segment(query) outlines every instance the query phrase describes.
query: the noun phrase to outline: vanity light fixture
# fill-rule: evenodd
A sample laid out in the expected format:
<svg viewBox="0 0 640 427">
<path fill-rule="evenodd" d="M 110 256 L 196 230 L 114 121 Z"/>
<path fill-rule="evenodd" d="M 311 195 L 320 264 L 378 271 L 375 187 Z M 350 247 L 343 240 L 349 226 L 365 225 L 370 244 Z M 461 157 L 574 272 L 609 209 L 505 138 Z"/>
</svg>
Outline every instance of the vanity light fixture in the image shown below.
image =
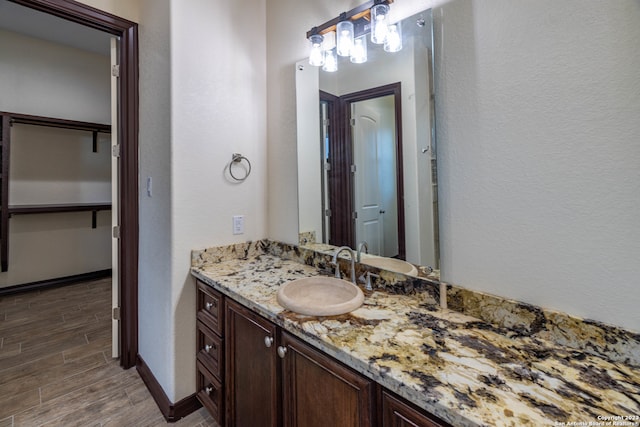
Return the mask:
<svg viewBox="0 0 640 427">
<path fill-rule="evenodd" d="M 370 8 L 371 18 L 371 42 L 375 44 L 384 44 L 388 31 L 388 20 L 389 6 L 384 1 L 376 0 L 374 6 Z"/>
<path fill-rule="evenodd" d="M 389 17 L 390 5 L 395 0 L 369 0 L 369 1 L 347 12 L 343 12 L 337 17 L 317 27 L 313 28 L 306 34 L 312 45 L 309 60 L 311 65 L 322 66 L 324 71 L 337 71 L 339 56 L 348 57 L 352 63 L 363 63 L 367 61 L 367 36 L 370 32 L 372 43 L 384 45 L 384 50 L 388 52 L 396 52 L 402 49 L 402 38 L 399 24 L 389 24 Z M 335 43 L 323 43 L 323 36 L 335 31 Z"/>
<path fill-rule="evenodd" d="M 366 34 L 354 40 L 354 44 L 351 51 L 350 60 L 353 63 L 363 63 L 367 61 L 367 49 Z"/>
<path fill-rule="evenodd" d="M 384 42 L 384 50 L 392 53 L 400 51 L 402 47 L 401 24 L 402 23 L 398 22 L 388 26 L 388 32 L 386 38 Z"/>
<path fill-rule="evenodd" d="M 351 56 L 351 50 L 354 45 L 354 24 L 350 20 L 346 19 L 346 14 L 343 13 L 340 18 L 341 20 L 336 26 L 336 34 L 337 54 L 340 56 Z"/>
<path fill-rule="evenodd" d="M 323 66 L 321 70 L 329 72 L 334 72 L 338 70 L 338 64 L 337 49 L 333 47 L 333 49 L 325 51 L 325 61 Z"/>
<path fill-rule="evenodd" d="M 322 46 L 323 40 L 323 36 L 318 34 L 317 35 L 317 31 L 308 38 L 311 44 L 311 48 L 309 57 L 309 61 L 310 65 L 317 66 L 322 66 L 325 61 L 325 55 Z"/>
</svg>

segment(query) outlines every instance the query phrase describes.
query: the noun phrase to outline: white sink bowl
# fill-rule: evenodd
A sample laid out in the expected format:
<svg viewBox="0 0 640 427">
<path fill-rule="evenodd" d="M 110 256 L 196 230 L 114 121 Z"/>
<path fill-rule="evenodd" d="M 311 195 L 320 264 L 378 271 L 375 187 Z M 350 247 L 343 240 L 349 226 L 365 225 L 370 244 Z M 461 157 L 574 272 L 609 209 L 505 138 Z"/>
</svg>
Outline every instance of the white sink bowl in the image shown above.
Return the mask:
<svg viewBox="0 0 640 427">
<path fill-rule="evenodd" d="M 358 308 L 364 303 L 364 295 L 360 288 L 351 282 L 331 277 L 317 276 L 297 279 L 282 285 L 277 294 L 278 304 L 289 310 L 301 314 L 317 316 L 327 316 L 345 314 Z"/>
<path fill-rule="evenodd" d="M 365 264 L 382 269 L 391 271 L 407 275 L 414 276 L 418 276 L 418 270 L 414 265 L 403 260 L 393 258 L 379 257 L 368 257 L 362 259 L 360 263 Z"/>
</svg>

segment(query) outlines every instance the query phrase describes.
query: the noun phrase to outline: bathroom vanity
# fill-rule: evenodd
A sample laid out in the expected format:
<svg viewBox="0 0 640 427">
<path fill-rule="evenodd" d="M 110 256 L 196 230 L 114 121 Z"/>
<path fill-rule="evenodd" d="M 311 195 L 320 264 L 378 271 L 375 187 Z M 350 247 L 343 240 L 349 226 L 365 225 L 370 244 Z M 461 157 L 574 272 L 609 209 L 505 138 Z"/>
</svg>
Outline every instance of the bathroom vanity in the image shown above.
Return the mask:
<svg viewBox="0 0 640 427">
<path fill-rule="evenodd" d="M 416 426 L 435 427 L 449 425 L 435 419 L 347 366 L 308 344 L 251 310 L 218 292 L 198 279 L 198 343 L 197 354 L 198 398 L 221 426 L 228 419 L 227 425 L 312 426 L 372 426 L 377 418 L 383 421 L 382 426 L 412 425 Z"/>
<path fill-rule="evenodd" d="M 519 333 L 452 310 L 440 309 L 438 286 L 426 280 L 381 272 L 372 292 L 366 290 L 364 306 L 346 315 L 319 317 L 299 315 L 283 309 L 275 298 L 280 285 L 299 278 L 319 275 L 328 265 L 327 255 L 274 242 L 262 241 L 192 252 L 192 271 L 198 286 L 198 345 L 197 352 L 198 398 L 221 425 L 265 425 L 306 426 L 319 425 L 378 426 L 539 426 L 562 422 L 596 422 L 601 417 L 640 414 L 640 370 L 636 365 L 553 343 L 542 334 Z M 358 266 L 358 277 L 367 267 Z"/>
</svg>

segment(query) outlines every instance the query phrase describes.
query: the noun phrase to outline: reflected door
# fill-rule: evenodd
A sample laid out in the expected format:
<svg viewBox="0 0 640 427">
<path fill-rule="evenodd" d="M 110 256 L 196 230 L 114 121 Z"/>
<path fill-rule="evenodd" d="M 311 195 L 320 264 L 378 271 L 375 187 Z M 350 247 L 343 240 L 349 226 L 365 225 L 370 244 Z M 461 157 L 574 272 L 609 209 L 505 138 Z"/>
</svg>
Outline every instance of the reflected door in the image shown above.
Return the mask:
<svg viewBox="0 0 640 427">
<path fill-rule="evenodd" d="M 379 115 L 364 102 L 352 103 L 352 128 L 355 170 L 354 171 L 354 194 L 356 210 L 356 242 L 367 241 L 369 252 L 375 254 L 380 254 L 384 245 L 384 223 L 381 217 L 384 213 L 380 188 L 378 136 L 380 132 Z"/>
<path fill-rule="evenodd" d="M 398 227 L 396 166 L 396 140 L 395 121 L 393 120 L 394 100 L 392 96 L 386 96 L 351 103 L 351 116 L 354 163 L 355 167 L 353 176 L 354 190 L 354 201 L 356 213 L 355 224 L 356 242 L 367 241 L 369 253 L 391 257 L 399 256 L 398 243 Z"/>
</svg>

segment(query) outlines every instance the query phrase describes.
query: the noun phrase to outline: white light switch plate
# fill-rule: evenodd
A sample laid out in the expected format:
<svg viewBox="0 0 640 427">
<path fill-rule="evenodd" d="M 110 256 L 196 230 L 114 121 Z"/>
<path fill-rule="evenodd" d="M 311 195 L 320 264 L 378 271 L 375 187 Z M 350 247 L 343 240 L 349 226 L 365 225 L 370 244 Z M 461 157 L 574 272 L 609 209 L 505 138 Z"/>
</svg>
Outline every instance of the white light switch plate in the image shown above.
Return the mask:
<svg viewBox="0 0 640 427">
<path fill-rule="evenodd" d="M 235 215 L 237 216 L 233 216 L 233 233 L 234 235 L 243 234 L 244 232 L 244 216 L 242 215 Z"/>
</svg>

